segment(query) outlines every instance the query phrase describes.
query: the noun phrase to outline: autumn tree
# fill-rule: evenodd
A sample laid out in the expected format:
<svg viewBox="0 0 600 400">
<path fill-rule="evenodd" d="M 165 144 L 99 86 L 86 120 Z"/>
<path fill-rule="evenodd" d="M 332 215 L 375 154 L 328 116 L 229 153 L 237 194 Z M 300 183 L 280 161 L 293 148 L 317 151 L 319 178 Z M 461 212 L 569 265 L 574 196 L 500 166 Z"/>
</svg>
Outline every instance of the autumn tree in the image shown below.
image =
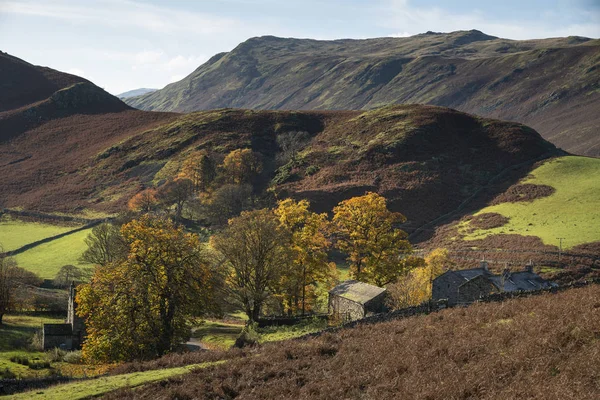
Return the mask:
<svg viewBox="0 0 600 400">
<path fill-rule="evenodd" d="M 201 312 L 208 300 L 206 295 L 209 291 L 210 270 L 201 250 L 201 245 L 197 236 L 185 232 L 170 220 L 146 215 L 123 226 L 121 232 L 129 250 L 126 258 L 97 268 L 89 284 L 80 285 L 77 296 L 78 314 L 86 319 L 87 338 L 83 347 L 84 358 L 101 362 L 156 358 L 173 350 L 187 338 L 192 316 Z"/>
<path fill-rule="evenodd" d="M 414 269 L 398 279 L 396 283 L 390 286 L 389 290 L 393 308 L 400 308 L 417 305 L 430 299 L 432 294 L 432 284 L 434 279 L 445 271 L 451 264 L 451 260 L 446 249 L 439 248 L 430 252 L 420 264 L 416 264 Z"/>
<path fill-rule="evenodd" d="M 237 216 L 243 211 L 247 210 L 252 207 L 254 199 L 251 186 L 247 184 L 239 185 L 229 184 L 225 184 L 214 191 L 211 196 L 207 198 L 204 202 L 208 216 L 213 223 L 219 224 L 223 224 L 227 223 L 228 219 Z"/>
<path fill-rule="evenodd" d="M 126 257 L 128 249 L 119 227 L 110 223 L 104 223 L 95 226 L 85 240 L 87 247 L 81 257 L 81 261 L 91 264 L 100 265 L 106 265 Z"/>
<path fill-rule="evenodd" d="M 225 158 L 222 166 L 226 180 L 230 183 L 239 184 L 250 183 L 262 172 L 262 164 L 258 154 L 249 149 L 236 149 L 229 153 Z"/>
<path fill-rule="evenodd" d="M 289 234 L 281 225 L 273 212 L 267 209 L 252 211 L 245 211 L 238 217 L 231 219 L 226 229 L 211 238 L 211 246 L 221 254 L 223 262 L 226 268 L 227 293 L 237 304 L 241 306 L 251 321 L 256 321 L 261 314 L 261 310 L 266 300 L 274 294 L 273 286 L 280 280 L 284 265 L 290 265 Z"/>
<path fill-rule="evenodd" d="M 175 219 L 180 220 L 184 209 L 189 200 L 192 198 L 194 191 L 194 187 L 192 181 L 186 178 L 181 178 L 179 179 L 171 180 L 160 187 L 157 197 L 160 203 L 167 207 L 175 206 Z"/>
<path fill-rule="evenodd" d="M 402 262 L 402 258 L 411 253 L 412 249 L 405 232 L 394 227 L 407 219 L 402 214 L 388 211 L 385 198 L 373 192 L 368 192 L 365 196 L 355 197 L 341 202 L 334 209 L 333 223 L 335 227 L 337 236 L 337 247 L 348 255 L 353 278 L 357 280 L 371 283 L 380 286 L 393 282 L 405 272 L 406 264 Z"/>
<path fill-rule="evenodd" d="M 145 213 L 151 212 L 156 209 L 158 203 L 157 194 L 157 190 L 152 188 L 148 188 L 138 193 L 131 198 L 128 203 L 128 207 L 130 210 Z"/>
<path fill-rule="evenodd" d="M 207 190 L 216 177 L 217 174 L 215 161 L 204 151 L 201 152 L 193 153 L 183 162 L 181 173 L 181 177 L 189 179 L 192 183 L 195 192 L 203 192 Z"/>
<path fill-rule="evenodd" d="M 309 210 L 309 202 L 305 200 L 297 202 L 291 199 L 287 199 L 279 202 L 277 207 L 274 211 L 280 223 L 290 234 L 291 264 L 282 278 L 280 284 L 287 311 L 294 312 L 300 308 L 303 316 L 307 308 L 311 309 L 314 305 L 316 288 L 320 284 L 330 288 L 334 282 L 337 275 L 337 271 L 334 263 L 329 263 L 327 251 L 331 244 L 327 236 L 327 229 L 328 223 L 326 214 L 317 214 Z"/>
</svg>

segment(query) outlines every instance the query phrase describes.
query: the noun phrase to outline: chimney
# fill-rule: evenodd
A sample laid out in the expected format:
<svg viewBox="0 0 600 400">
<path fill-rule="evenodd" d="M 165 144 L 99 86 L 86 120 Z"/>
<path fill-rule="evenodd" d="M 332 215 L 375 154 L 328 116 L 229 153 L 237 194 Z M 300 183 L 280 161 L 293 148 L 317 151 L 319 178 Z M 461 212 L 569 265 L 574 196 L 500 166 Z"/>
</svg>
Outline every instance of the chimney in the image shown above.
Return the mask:
<svg viewBox="0 0 600 400">
<path fill-rule="evenodd" d="M 532 273 L 533 271 L 533 262 L 530 260 L 528 264 L 525 267 L 525 271 L 528 272 Z"/>
<path fill-rule="evenodd" d="M 480 263 L 480 268 L 486 270 L 484 271 L 489 271 L 488 264 L 488 263 L 484 258 Z"/>
</svg>

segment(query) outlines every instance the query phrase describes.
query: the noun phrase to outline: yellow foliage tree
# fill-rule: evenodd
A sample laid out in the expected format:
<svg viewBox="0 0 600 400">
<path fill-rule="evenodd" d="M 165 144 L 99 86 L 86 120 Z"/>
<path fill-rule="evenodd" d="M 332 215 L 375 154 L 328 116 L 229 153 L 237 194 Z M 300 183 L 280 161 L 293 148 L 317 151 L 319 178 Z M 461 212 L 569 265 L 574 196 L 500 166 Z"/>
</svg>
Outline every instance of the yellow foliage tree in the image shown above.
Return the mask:
<svg viewBox="0 0 600 400">
<path fill-rule="evenodd" d="M 231 183 L 239 184 L 250 183 L 262 170 L 262 164 L 257 154 L 250 149 L 236 149 L 229 153 L 224 159 L 222 167 L 227 180 Z"/>
<path fill-rule="evenodd" d="M 208 300 L 210 289 L 211 275 L 208 264 L 202 255 L 200 241 L 197 235 L 186 233 L 169 220 L 146 215 L 123 226 L 121 232 L 129 251 L 125 260 L 97 267 L 90 283 L 79 287 L 77 296 L 78 314 L 86 320 L 87 337 L 83 347 L 84 357 L 91 361 L 108 362 L 155 358 L 173 350 L 185 340 L 189 332 L 189 325 L 193 316 L 201 313 Z"/>
<path fill-rule="evenodd" d="M 402 214 L 388 211 L 385 198 L 372 191 L 363 196 L 356 197 L 343 201 L 334 208 L 333 222 L 338 237 L 337 246 L 340 250 L 348 254 L 351 265 L 351 272 L 354 279 L 375 284 L 381 286 L 393 282 L 400 276 L 405 273 L 406 263 L 402 262 L 402 258 L 412 252 L 412 248 L 407 239 L 407 233 L 393 226 L 407 220 Z"/>
<path fill-rule="evenodd" d="M 391 300 L 394 308 L 401 308 L 420 304 L 430 299 L 432 294 L 432 284 L 434 279 L 445 271 L 451 263 L 448 250 L 442 248 L 438 248 L 429 253 L 422 262 L 411 271 L 399 279 L 395 284 L 390 287 Z"/>
<path fill-rule="evenodd" d="M 278 202 L 278 206 L 274 211 L 280 223 L 290 234 L 290 248 L 293 252 L 289 269 L 283 276 L 279 286 L 280 290 L 279 294 L 283 301 L 286 310 L 290 313 L 294 313 L 300 310 L 302 314 L 314 308 L 317 297 L 316 289 L 318 285 L 323 285 L 328 289 L 332 287 L 337 276 L 336 264 L 328 262 L 327 250 L 331 244 L 326 234 L 328 223 L 326 214 L 317 214 L 309 210 L 310 203 L 305 200 L 297 202 L 291 199 L 287 199 Z"/>
</svg>

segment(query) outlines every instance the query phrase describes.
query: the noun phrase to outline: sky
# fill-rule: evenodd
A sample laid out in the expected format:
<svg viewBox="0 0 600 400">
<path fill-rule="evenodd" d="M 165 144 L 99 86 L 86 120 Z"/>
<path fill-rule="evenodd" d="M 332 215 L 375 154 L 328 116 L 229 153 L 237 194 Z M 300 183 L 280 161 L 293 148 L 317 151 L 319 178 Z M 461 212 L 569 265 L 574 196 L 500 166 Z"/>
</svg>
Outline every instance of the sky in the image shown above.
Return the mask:
<svg viewBox="0 0 600 400">
<path fill-rule="evenodd" d="M 45 66 L 84 77 L 113 94 L 139 88 L 161 88 L 186 76 L 216 53 L 230 50 L 250 37 L 265 35 L 319 39 L 362 38 L 391 36 L 404 37 L 428 31 L 444 32 L 477 29 L 491 35 L 512 39 L 527 39 L 577 35 L 600 39 L 600 0 L 503 0 L 487 1 L 457 0 L 447 1 L 421 0 L 169 0 L 0 0 L 0 49 L 33 64 Z"/>
</svg>

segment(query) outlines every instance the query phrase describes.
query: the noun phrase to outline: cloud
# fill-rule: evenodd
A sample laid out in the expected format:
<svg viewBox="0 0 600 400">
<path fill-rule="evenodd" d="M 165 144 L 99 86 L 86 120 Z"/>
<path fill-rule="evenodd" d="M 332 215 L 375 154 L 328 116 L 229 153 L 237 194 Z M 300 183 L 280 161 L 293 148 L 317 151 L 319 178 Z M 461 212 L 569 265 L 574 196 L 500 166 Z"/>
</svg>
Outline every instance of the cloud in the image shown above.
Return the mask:
<svg viewBox="0 0 600 400">
<path fill-rule="evenodd" d="M 185 11 L 127 0 L 96 0 L 83 2 L 66 0 L 62 0 L 50 2 L 39 0 L 10 0 L 0 2 L 0 12 L 60 19 L 80 24 L 87 24 L 92 23 L 101 25 L 135 27 L 155 32 L 173 34 L 183 32 L 205 35 L 224 32 L 236 26 L 240 26 L 241 22 L 235 19 L 190 11 Z"/>
<path fill-rule="evenodd" d="M 488 34 L 511 39 L 524 39 L 543 38 L 576 35 L 600 38 L 600 11 L 594 10 L 568 9 L 570 15 L 556 14 L 551 18 L 541 18 L 537 20 L 523 20 L 516 17 L 509 20 L 495 20 L 493 16 L 486 15 L 477 9 L 466 13 L 458 13 L 439 7 L 418 7 L 408 0 L 388 0 L 380 9 L 381 14 L 380 25 L 394 32 L 402 32 L 402 35 L 412 35 L 429 31 L 437 31 L 446 32 L 462 30 L 478 29 Z M 571 21 L 580 21 L 575 24 Z"/>
</svg>

